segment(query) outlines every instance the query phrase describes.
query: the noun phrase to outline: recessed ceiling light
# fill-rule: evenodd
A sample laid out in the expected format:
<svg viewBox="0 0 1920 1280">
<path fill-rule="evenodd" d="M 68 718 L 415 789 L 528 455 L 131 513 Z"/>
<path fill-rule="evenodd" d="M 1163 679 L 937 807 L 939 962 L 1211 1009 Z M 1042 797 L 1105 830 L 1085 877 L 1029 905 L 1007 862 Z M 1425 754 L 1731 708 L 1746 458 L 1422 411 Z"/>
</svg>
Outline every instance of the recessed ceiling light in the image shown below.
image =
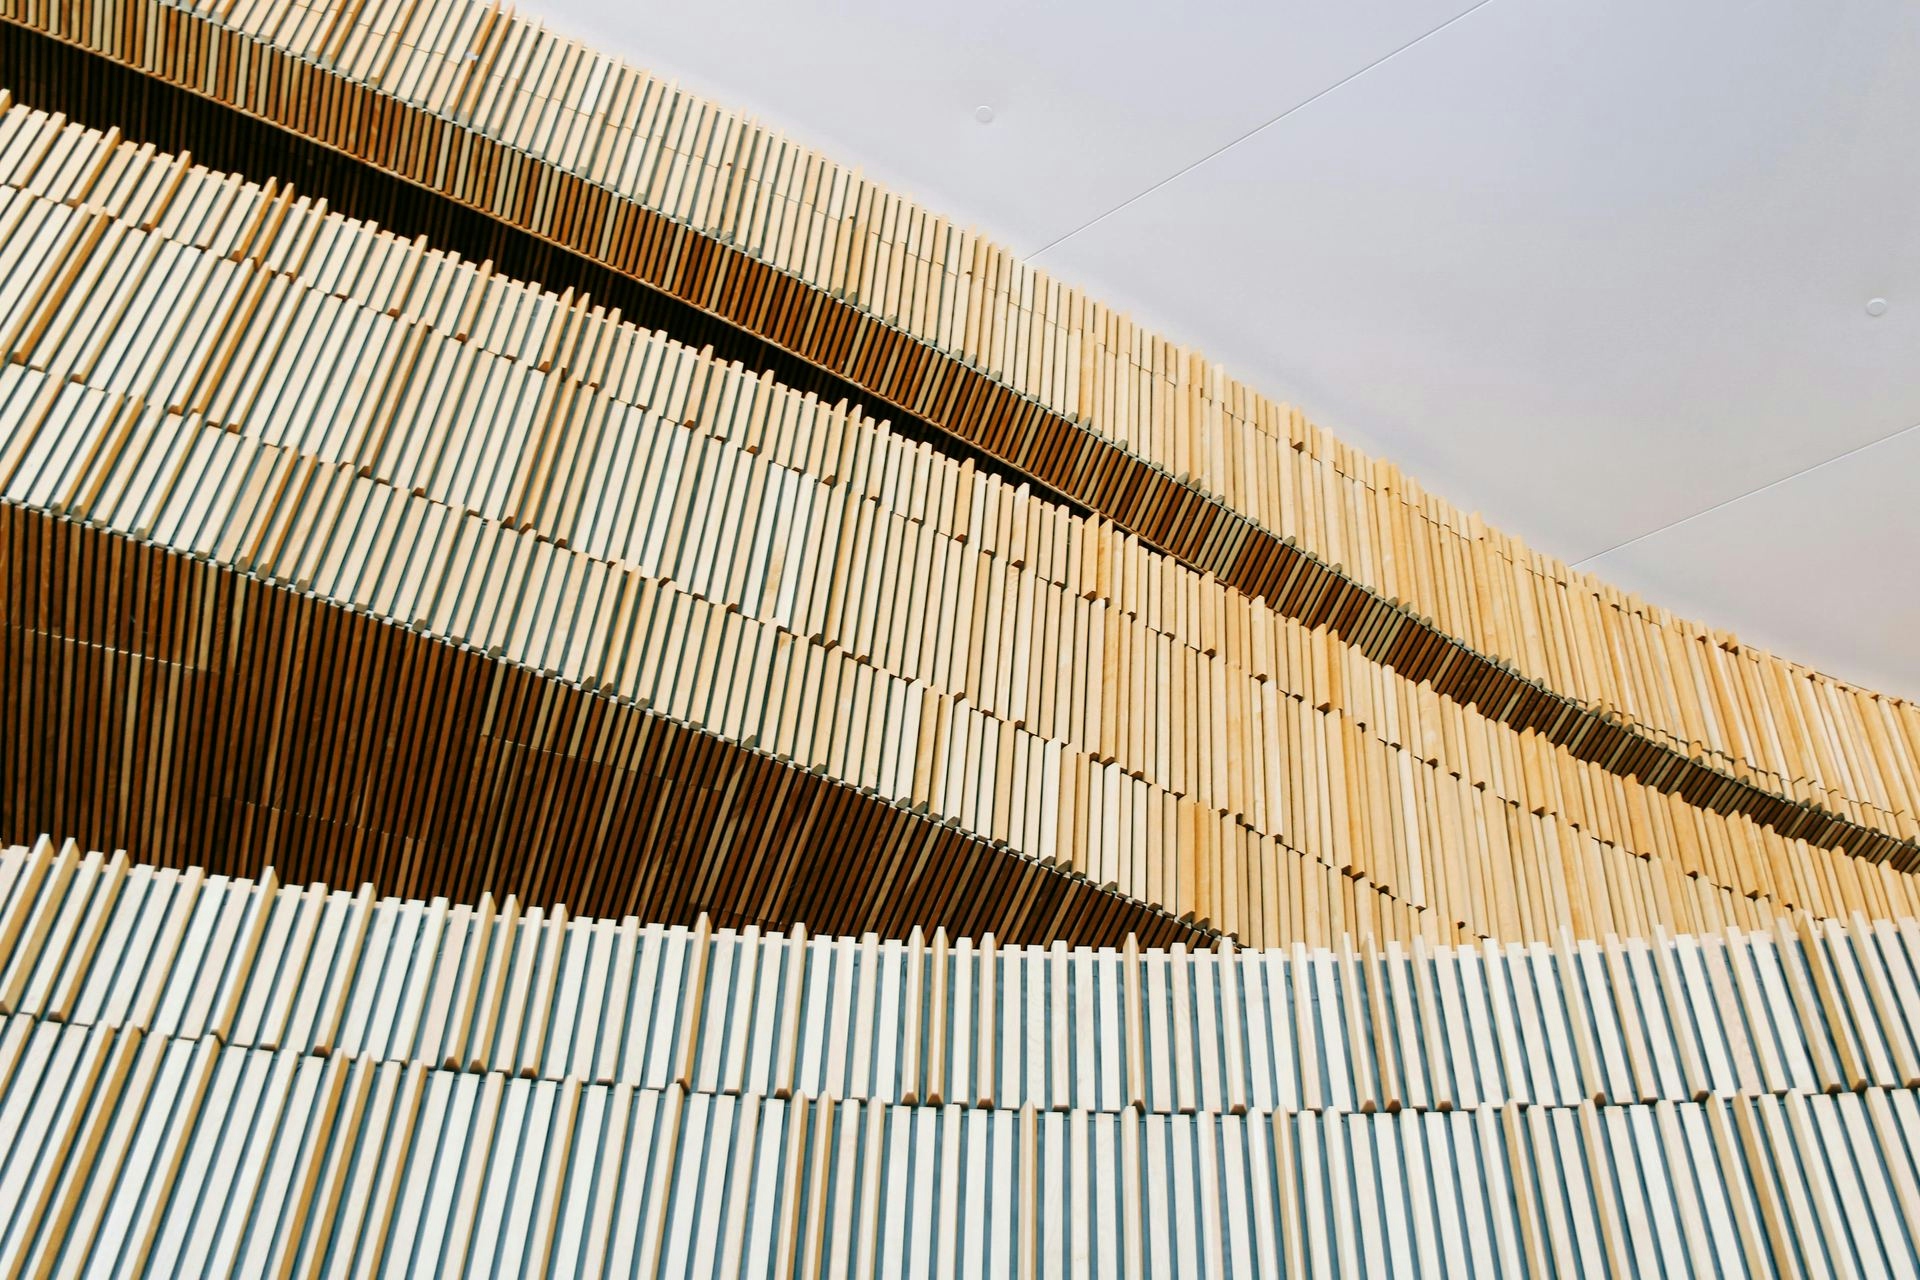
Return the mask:
<svg viewBox="0 0 1920 1280">
<path fill-rule="evenodd" d="M 975 108 L 973 114 L 976 121 L 982 125 L 989 124 L 995 119 L 995 111 L 991 106 L 983 104 Z"/>
<path fill-rule="evenodd" d="M 1885 314 L 1888 308 L 1888 301 L 1883 298 L 1872 298 L 1866 305 L 1866 311 L 1870 316 L 1877 317 Z"/>
</svg>

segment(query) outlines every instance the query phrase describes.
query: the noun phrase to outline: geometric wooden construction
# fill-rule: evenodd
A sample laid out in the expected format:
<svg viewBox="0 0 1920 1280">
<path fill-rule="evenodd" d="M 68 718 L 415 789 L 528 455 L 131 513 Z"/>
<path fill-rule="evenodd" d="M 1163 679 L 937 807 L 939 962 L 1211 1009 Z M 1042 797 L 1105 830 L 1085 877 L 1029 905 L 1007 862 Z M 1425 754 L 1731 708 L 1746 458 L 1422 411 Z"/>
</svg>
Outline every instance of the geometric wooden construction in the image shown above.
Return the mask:
<svg viewBox="0 0 1920 1280">
<path fill-rule="evenodd" d="M 9 416 L 0 476 L 20 537 L 16 605 L 32 636 L 96 635 L 116 624 L 77 615 L 124 538 L 191 556 L 138 606 L 209 621 L 229 649 L 186 662 L 246 768 L 158 772 L 159 811 L 113 780 L 127 762 L 70 673 L 89 648 L 37 643 L 22 727 L 71 723 L 15 772 L 25 819 L 173 862 L 330 872 L 321 857 L 344 837 L 383 887 L 432 895 L 512 891 L 583 907 L 856 929 L 940 924 L 1026 937 L 1085 936 L 1092 899 L 1049 875 L 1042 900 L 1013 902 L 994 887 L 1006 873 L 929 874 L 918 840 L 968 835 L 1119 891 L 1108 928 L 1160 940 L 1154 906 L 1258 944 L 1367 935 L 1435 940 L 1760 927 L 1771 914 L 1914 911 L 1909 876 L 1641 785 L 1452 700 L 1115 532 L 871 424 L 640 330 L 273 192 L 16 108 L 0 118 L 0 213 L 15 230 L 1 250 Z M 618 799 L 588 834 L 546 817 L 568 773 L 521 780 L 526 729 L 505 740 L 472 698 L 505 713 L 494 685 L 432 680 L 413 695 L 424 723 L 480 736 L 395 738 L 388 682 L 427 664 L 428 637 L 456 644 L 459 668 L 507 666 L 556 678 L 542 733 L 611 698 L 616 722 L 671 720 L 862 793 L 850 822 L 817 833 L 876 859 L 855 882 L 885 891 L 841 912 L 790 876 L 769 890 L 766 858 L 697 836 L 704 877 L 607 872 L 642 844 L 668 859 L 682 833 Z M 342 607 L 338 650 L 374 703 L 330 720 L 299 690 L 331 669 L 259 660 Z M 700 785 L 727 797 L 721 829 L 762 836 L 765 790 L 720 775 Z M 332 732 L 355 781 L 309 787 L 295 738 Z M 161 718 L 165 757 L 191 761 L 196 715 Z M 130 661 L 185 652 L 118 641 Z M 103 531 L 55 533 L 47 517 Z"/>
<path fill-rule="evenodd" d="M 123 68 L 108 112 L 170 84 L 190 91 L 154 122 L 190 148 L 269 120 L 338 164 L 319 166 L 336 201 L 386 181 L 371 216 L 423 210 L 415 225 L 564 274 L 572 262 L 585 286 L 632 301 L 634 284 L 703 341 L 744 333 L 753 356 L 852 392 L 959 448 L 981 452 L 1186 563 L 1510 724 L 1715 809 L 1740 811 L 1793 837 L 1919 864 L 1920 708 L 1837 682 L 1626 597 L 1500 535 L 1206 364 L 974 236 L 754 124 L 536 27 L 466 0 L 285 11 L 280 5 L 202 13 L 144 0 L 129 6 L 0 7 L 22 74 L 63 93 Z M 281 152 L 288 135 L 256 125 L 254 147 Z M 107 54 L 89 58 L 30 29 Z"/>
<path fill-rule="evenodd" d="M 913 934 L 903 942 L 599 921 L 482 900 L 476 909 L 156 870 L 45 843 L 0 854 L 0 1126 L 45 1158 L 11 1175 L 4 1254 L 16 1268 L 72 1266 L 169 1275 L 191 1257 L 254 1274 L 354 1274 L 403 1266 L 463 1275 L 503 1262 L 528 1274 L 820 1274 L 871 1265 L 888 1274 L 1460 1274 L 1794 1273 L 1812 1258 L 1843 1274 L 1899 1274 L 1912 1265 L 1920 1135 L 1920 1008 L 1891 996 L 1920 962 L 1920 923 L 1889 921 L 1575 948 L 1263 952 L 1007 947 Z M 163 963 L 131 971 L 118 953 L 144 946 Z"/>
<path fill-rule="evenodd" d="M 1013 255 L 733 112 L 471 0 L 179 7 L 152 0 L 0 1 L 0 1189 L 0 1268 L 14 1274 L 1920 1274 L 1920 707 L 1833 680 L 1572 573 Z"/>
</svg>

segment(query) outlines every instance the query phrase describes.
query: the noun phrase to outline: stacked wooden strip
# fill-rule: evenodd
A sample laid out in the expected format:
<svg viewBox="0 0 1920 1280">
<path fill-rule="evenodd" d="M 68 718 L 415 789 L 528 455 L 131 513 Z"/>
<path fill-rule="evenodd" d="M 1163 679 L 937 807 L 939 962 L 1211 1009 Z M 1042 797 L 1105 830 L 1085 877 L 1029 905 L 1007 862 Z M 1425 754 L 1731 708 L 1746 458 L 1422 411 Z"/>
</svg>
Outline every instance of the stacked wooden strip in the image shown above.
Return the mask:
<svg viewBox="0 0 1920 1280">
<path fill-rule="evenodd" d="M 1423 630 L 1384 602 L 1402 597 L 1452 635 L 1580 702 L 1607 704 L 1643 732 L 1624 738 L 1474 657 L 1473 697 L 1496 715 L 1554 735 L 1609 739 L 1608 754 L 1710 790 L 1716 774 L 1683 768 L 1687 755 L 1711 760 L 1772 793 L 1741 800 L 1817 839 L 1845 838 L 1848 822 L 1886 833 L 1910 860 L 1920 712 L 1750 650 L 1574 575 L 1423 494 L 1384 465 L 1359 458 L 1283 409 L 949 226 L 737 118 L 536 29 L 462 2 L 282 12 L 280 5 L 203 15 L 164 5 L 13 7 L 12 17 L 295 129 L 728 315 L 984 446 L 1197 564 L 1257 593 L 1290 596 L 1292 552 L 1266 533 L 1295 537 L 1372 594 L 1326 616 L 1361 645 L 1386 647 L 1381 632 Z M 1034 399 L 1008 400 L 962 390 L 978 379 Z M 844 300 L 856 318 L 815 324 Z M 1645 751 L 1649 732 L 1686 755 Z M 1780 796 L 1817 803 L 1827 814 L 1779 803 Z M 1119 445 L 1111 464 L 1088 441 Z"/>
<path fill-rule="evenodd" d="M 1381 1113 L 1088 1113 L 778 1099 L 451 1071 L 342 1054 L 325 1057 L 8 1016 L 0 1025 L 0 1261 L 12 1274 L 167 1275 L 842 1275 L 954 1276 L 1549 1275 L 1913 1276 L 1920 1110 L 1912 1090 L 1709 1099 L 1702 1102 Z"/>
<path fill-rule="evenodd" d="M 1448 642 L 1434 645 L 1435 633 L 1399 626 L 1404 620 L 1377 600 L 1354 615 L 1355 597 L 1344 588 L 1331 594 L 1302 580 L 1301 590 L 1316 603 L 1307 613 L 1362 637 L 1368 655 L 1391 663 L 1401 672 L 1430 674 L 1439 693 L 1497 708 L 1499 717 L 1516 726 L 1534 725 L 1557 745 L 1566 745 L 1585 759 L 1603 762 L 1609 770 L 1637 773 L 1661 789 L 1676 789 L 1691 800 L 1737 811 L 1778 828 L 1781 834 L 1825 845 L 1841 843 L 1859 854 L 1876 857 L 1897 854 L 1903 867 L 1908 863 L 1892 837 L 1853 825 L 1820 811 L 1764 794 L 1629 733 L 1616 724 L 1579 715 L 1573 706 L 1539 688 L 1525 689 L 1507 673 L 1474 660 L 1453 661 L 1467 652 Z M 601 271 L 597 287 L 617 285 L 624 280 Z M 632 292 L 613 289 L 632 302 Z M 712 332 L 711 325 L 697 325 L 699 331 Z M 483 237 L 489 247 L 500 237 Z M 389 202 L 375 202 L 384 210 L 392 208 Z M 658 308 L 645 307 L 646 314 L 658 314 Z M 159 82 L 141 81 L 150 90 Z"/>
<path fill-rule="evenodd" d="M 334 876 L 419 896 L 513 893 L 528 903 L 574 902 L 589 910 L 687 922 L 704 909 L 725 923 L 831 922 L 820 927 L 902 935 L 913 925 L 1034 940 L 1193 936 L 1194 926 L 1039 862 L 1010 856 L 956 828 L 642 709 L 315 599 L 109 534 L 0 503 L 0 668 L 9 674 L 6 732 L 0 734 L 0 820 L 11 828 L 40 813 L 65 815 L 90 844 L 139 848 L 151 860 L 249 875 L 270 862 L 304 879 Z M 1356 912 L 1352 880 L 1330 872 L 1307 889 L 1328 894 L 1319 918 L 1382 921 Z"/>
<path fill-rule="evenodd" d="M 44 841 L 0 852 L 0 1012 L 138 1028 L 148 1034 L 532 1076 L 694 1091 L 1081 1111 L 1362 1111 L 1702 1100 L 1707 1097 L 1920 1086 L 1920 925 L 1912 920 L 1781 924 L 1773 933 L 1521 946 L 1208 950 L 1021 946 L 911 931 L 905 941 L 711 928 L 580 917 L 485 897 L 471 907 L 288 885 L 156 868 Z"/>
<path fill-rule="evenodd" d="M 167 542 L 647 704 L 848 780 L 1260 943 L 1360 931 L 1361 919 L 1314 923 L 1269 868 L 1299 854 L 1437 919 L 1432 936 L 1545 937 L 1761 923 L 1745 900 L 1836 915 L 1911 911 L 1906 880 L 1650 792 L 1461 707 L 1126 539 L 853 419 L 591 312 L 323 213 L 290 192 L 244 184 L 15 109 L 0 117 L 0 217 L 10 229 L 0 321 L 14 366 L 0 374 L 13 425 L 0 442 L 0 486 L 16 500 Z M 802 729 L 792 676 L 784 704 L 744 690 L 763 682 L 769 636 L 817 680 L 853 682 L 855 723 Z M 687 618 L 710 640 L 703 661 L 618 657 L 617 636 L 669 634 Z M 481 598 L 433 585 L 444 559 L 497 578 Z M 581 600 L 573 609 L 486 609 L 521 599 Z M 910 600 L 930 577 L 950 583 L 922 613 Z"/>
</svg>

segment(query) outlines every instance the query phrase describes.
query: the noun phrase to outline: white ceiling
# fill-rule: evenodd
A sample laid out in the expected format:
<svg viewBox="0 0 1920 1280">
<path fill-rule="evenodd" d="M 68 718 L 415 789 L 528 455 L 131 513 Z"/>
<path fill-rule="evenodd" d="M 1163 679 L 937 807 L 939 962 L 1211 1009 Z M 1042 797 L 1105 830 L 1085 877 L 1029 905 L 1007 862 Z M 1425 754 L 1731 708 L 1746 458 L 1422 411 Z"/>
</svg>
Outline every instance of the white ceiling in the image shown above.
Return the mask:
<svg viewBox="0 0 1920 1280">
<path fill-rule="evenodd" d="M 1920 697 L 1920 6 L 1909 0 L 1595 0 L 1336 0 L 1181 6 L 1125 0 L 927 5 L 891 0 L 743 0 L 717 4 L 544 0 L 525 7 L 555 26 L 750 112 L 989 234 L 1309 412 L 1319 422 L 1540 547 L 1668 606 L 1851 680 Z"/>
</svg>

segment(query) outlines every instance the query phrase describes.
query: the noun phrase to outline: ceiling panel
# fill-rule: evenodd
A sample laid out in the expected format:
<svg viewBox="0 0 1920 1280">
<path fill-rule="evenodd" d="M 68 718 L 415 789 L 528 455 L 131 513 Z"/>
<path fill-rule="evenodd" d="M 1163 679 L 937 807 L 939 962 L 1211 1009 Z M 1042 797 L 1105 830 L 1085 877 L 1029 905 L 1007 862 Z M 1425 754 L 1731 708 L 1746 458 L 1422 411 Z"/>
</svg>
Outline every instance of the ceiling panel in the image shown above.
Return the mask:
<svg viewBox="0 0 1920 1280">
<path fill-rule="evenodd" d="M 1657 601 L 1690 600 L 1696 613 L 1711 618 L 1747 619 L 1741 638 L 1801 659 L 1837 677 L 1910 698 L 1920 698 L 1920 500 L 1920 424 L 1903 432 L 1622 547 L 1580 566 Z"/>
<path fill-rule="evenodd" d="M 1116 295 L 1360 445 L 1393 458 L 1449 497 L 1573 561 L 1909 425 L 1920 408 L 1920 175 L 1908 130 L 1920 119 L 1920 7 L 1902 0 L 1839 6 L 1746 2 L 1571 4 L 1497 1 L 1045 253 L 1042 266 Z M 1889 299 L 1886 315 L 1867 314 L 1871 297 Z"/>
<path fill-rule="evenodd" d="M 695 91 L 749 111 L 954 218 L 978 224 L 1018 253 L 1032 252 L 1444 23 L 1476 0 L 1294 0 L 1177 6 L 1122 0 L 1105 3 L 1039 4 L 994 0 L 958 5 L 875 0 L 720 3 L 620 3 L 615 0 L 539 0 L 520 9 L 599 47 L 681 80 Z M 975 120 L 981 105 L 994 112 L 988 125 Z"/>
</svg>

